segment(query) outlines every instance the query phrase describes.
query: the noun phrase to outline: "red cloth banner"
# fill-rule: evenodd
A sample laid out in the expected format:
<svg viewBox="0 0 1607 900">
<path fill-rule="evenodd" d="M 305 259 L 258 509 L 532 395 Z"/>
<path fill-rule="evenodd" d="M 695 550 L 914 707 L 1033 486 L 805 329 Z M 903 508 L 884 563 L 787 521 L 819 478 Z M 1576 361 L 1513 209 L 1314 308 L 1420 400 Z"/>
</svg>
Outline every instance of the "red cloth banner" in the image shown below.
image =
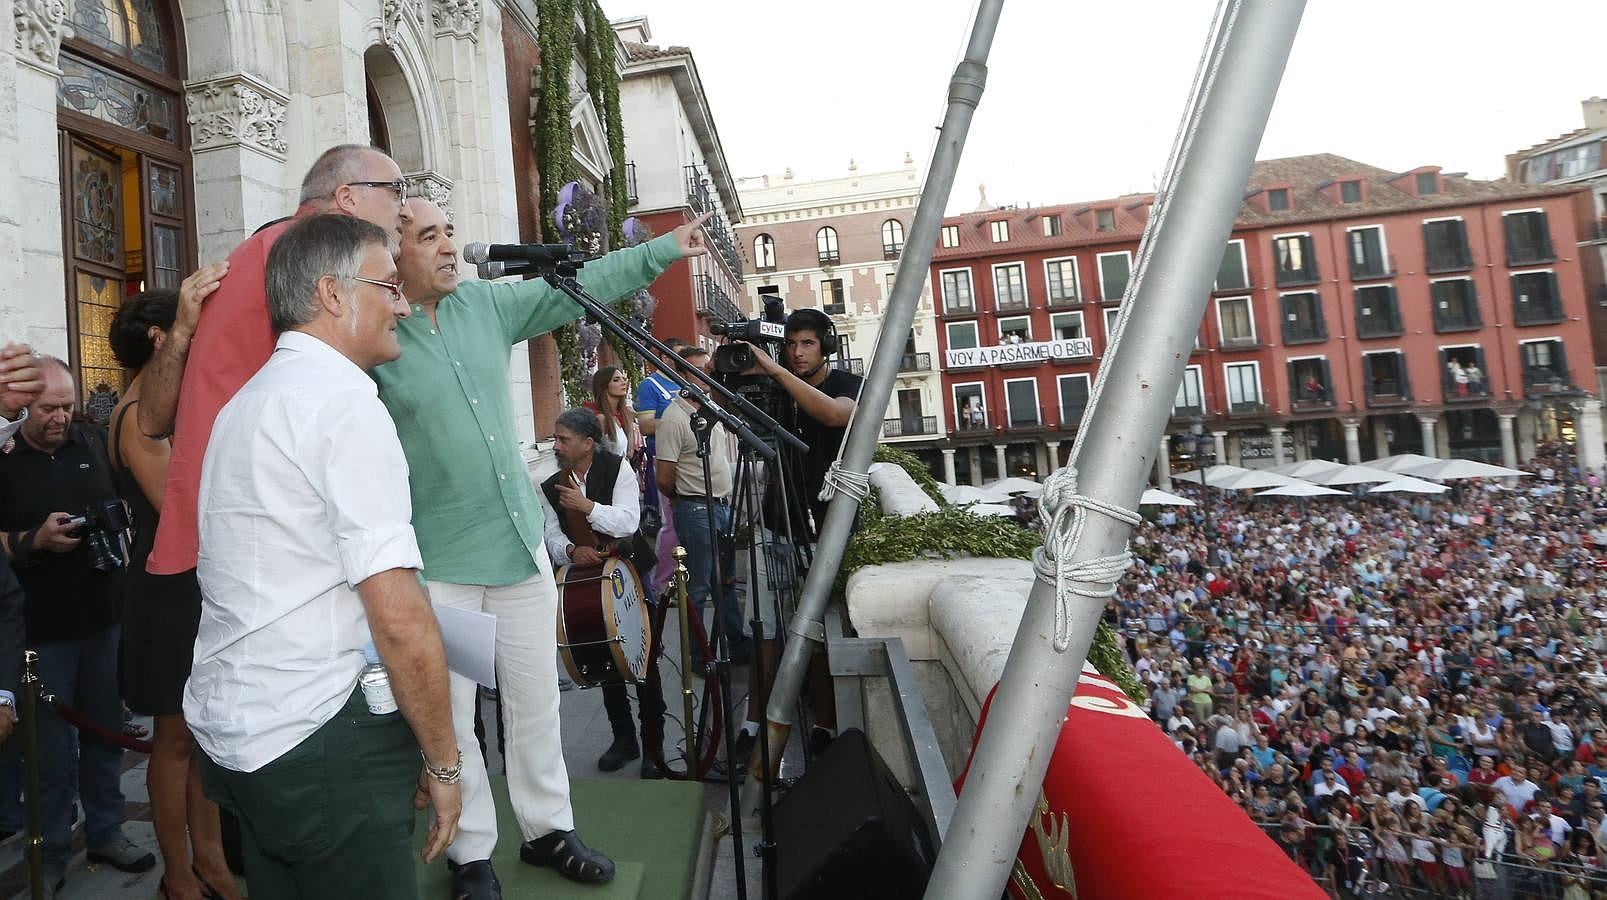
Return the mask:
<svg viewBox="0 0 1607 900">
<path fill-rule="evenodd" d="M 1009 892 L 1015 899 L 1074 898 L 1081 900 L 1201 897 L 1231 897 L 1237 900 L 1319 900 L 1328 896 L 1222 793 L 1114 683 L 1085 669 L 1069 707 L 1034 814 L 1020 846 Z M 990 691 L 977 732 L 985 726 L 994 691 Z M 966 773 L 962 772 L 957 786 L 962 792 Z"/>
</svg>

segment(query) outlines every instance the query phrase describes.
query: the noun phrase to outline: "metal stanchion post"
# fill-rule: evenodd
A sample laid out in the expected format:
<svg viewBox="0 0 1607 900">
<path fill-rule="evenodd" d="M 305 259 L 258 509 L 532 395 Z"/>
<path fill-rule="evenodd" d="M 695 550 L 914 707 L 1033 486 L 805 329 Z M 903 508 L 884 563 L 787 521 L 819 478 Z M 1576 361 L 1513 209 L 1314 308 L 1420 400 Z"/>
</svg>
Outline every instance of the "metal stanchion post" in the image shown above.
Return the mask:
<svg viewBox="0 0 1607 900">
<path fill-rule="evenodd" d="M 24 656 L 24 670 L 21 682 L 20 710 L 24 744 L 26 804 L 26 856 L 30 882 L 30 895 L 33 900 L 42 900 L 44 892 L 43 850 L 38 743 L 38 712 L 40 705 L 40 681 L 34 669 L 40 658 L 35 650 L 26 650 Z"/>
</svg>

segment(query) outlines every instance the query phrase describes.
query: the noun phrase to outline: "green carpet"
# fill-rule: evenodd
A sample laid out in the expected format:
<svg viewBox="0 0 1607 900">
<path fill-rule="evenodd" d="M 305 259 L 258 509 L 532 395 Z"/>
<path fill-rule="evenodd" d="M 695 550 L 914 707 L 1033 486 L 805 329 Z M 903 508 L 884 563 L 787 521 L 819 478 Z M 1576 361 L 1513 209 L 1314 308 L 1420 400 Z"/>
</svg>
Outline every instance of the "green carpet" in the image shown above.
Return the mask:
<svg viewBox="0 0 1607 900">
<path fill-rule="evenodd" d="M 702 785 L 694 783 L 616 779 L 572 779 L 571 786 L 577 831 L 588 845 L 605 853 L 617 863 L 614 881 L 602 886 L 574 884 L 550 869 L 532 867 L 519 862 L 520 832 L 508 799 L 505 778 L 492 778 L 498 816 L 499 842 L 492 859 L 506 900 L 638 900 L 689 900 L 705 816 Z M 419 883 L 422 900 L 442 900 L 448 896 L 449 878 L 443 861 L 429 866 L 419 863 Z M 421 818 L 414 837 L 420 847 L 428 827 Z"/>
</svg>

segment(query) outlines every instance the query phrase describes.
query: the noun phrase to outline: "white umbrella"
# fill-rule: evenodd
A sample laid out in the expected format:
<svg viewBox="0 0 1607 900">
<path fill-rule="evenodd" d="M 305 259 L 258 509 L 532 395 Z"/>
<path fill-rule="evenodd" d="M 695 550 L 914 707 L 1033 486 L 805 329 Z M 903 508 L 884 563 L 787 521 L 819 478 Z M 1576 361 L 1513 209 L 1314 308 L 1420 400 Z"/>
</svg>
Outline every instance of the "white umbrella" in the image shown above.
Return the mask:
<svg viewBox="0 0 1607 900">
<path fill-rule="evenodd" d="M 1299 480 L 1265 470 L 1247 470 L 1241 474 L 1225 479 L 1215 485 L 1225 490 L 1247 490 L 1261 488 L 1286 486 Z"/>
<path fill-rule="evenodd" d="M 1367 493 L 1406 493 L 1435 494 L 1444 493 L 1450 489 L 1446 486 L 1410 477 L 1404 477 L 1377 485 L 1369 489 Z"/>
<path fill-rule="evenodd" d="M 1437 461 L 1433 464 L 1410 468 L 1405 474 L 1418 478 L 1441 480 L 1472 478 L 1498 478 L 1524 476 L 1530 474 L 1519 470 L 1465 459 L 1449 459 Z"/>
<path fill-rule="evenodd" d="M 1007 500 L 1011 495 L 1022 494 L 1034 499 L 1042 494 L 1043 487 L 1041 483 L 1027 479 L 1013 476 L 996 480 L 983 485 L 982 490 L 985 499 L 992 500 Z"/>
<path fill-rule="evenodd" d="M 969 502 L 986 501 L 990 496 L 980 488 L 969 485 L 962 485 L 954 486 L 946 484 L 939 484 L 939 490 L 948 501 L 953 504 L 961 504 Z"/>
<path fill-rule="evenodd" d="M 1303 481 L 1293 481 L 1289 484 L 1257 492 L 1255 496 L 1295 497 L 1334 496 L 1345 496 L 1346 492 Z"/>
<path fill-rule="evenodd" d="M 1345 468 L 1344 464 L 1326 460 L 1316 459 L 1294 462 L 1272 467 L 1269 471 L 1295 478 L 1314 480 L 1311 476 L 1331 473 Z"/>
<path fill-rule="evenodd" d="M 1195 506 L 1196 502 L 1184 497 L 1154 488 L 1144 490 L 1139 505 L 1184 506 Z"/>
<path fill-rule="evenodd" d="M 1396 473 L 1406 473 L 1412 469 L 1444 461 L 1438 458 L 1414 453 L 1404 453 L 1385 457 L 1375 460 L 1370 463 L 1373 467 Z"/>
<path fill-rule="evenodd" d="M 1365 465 L 1347 465 L 1328 473 L 1305 477 L 1313 483 L 1324 485 L 1346 485 L 1368 483 L 1379 483 L 1391 481 L 1401 477 L 1395 473 Z"/>
<path fill-rule="evenodd" d="M 1219 464 L 1203 470 L 1206 474 L 1206 483 L 1213 487 L 1223 487 L 1226 481 L 1251 471 L 1243 467 L 1227 464 Z M 1200 480 L 1201 469 L 1172 475 L 1172 479 L 1198 484 Z"/>
</svg>

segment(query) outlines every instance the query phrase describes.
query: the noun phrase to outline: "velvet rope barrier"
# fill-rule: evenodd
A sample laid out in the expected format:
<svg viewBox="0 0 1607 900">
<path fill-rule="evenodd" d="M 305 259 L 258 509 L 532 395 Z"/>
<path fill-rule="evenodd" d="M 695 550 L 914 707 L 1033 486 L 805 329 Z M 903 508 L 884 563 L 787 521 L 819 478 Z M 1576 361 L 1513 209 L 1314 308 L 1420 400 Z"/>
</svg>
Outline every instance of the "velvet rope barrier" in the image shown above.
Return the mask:
<svg viewBox="0 0 1607 900">
<path fill-rule="evenodd" d="M 152 752 L 152 742 L 108 729 L 92 721 L 82 712 L 58 701 L 51 695 L 42 693 L 40 698 L 42 702 L 81 733 L 101 742 L 148 755 Z"/>
</svg>

